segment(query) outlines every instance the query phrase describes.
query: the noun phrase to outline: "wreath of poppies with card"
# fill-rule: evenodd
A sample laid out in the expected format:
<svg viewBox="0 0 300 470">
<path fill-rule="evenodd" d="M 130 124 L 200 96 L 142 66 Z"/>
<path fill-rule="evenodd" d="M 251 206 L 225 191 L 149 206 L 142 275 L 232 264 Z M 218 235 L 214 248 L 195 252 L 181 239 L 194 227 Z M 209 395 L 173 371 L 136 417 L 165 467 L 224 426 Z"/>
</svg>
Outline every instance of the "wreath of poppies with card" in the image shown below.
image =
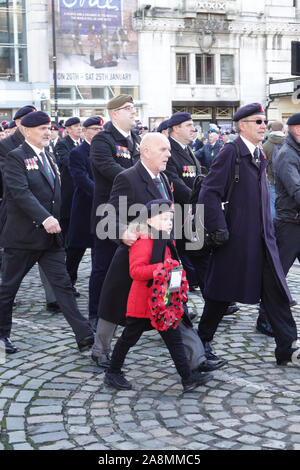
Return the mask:
<svg viewBox="0 0 300 470">
<path fill-rule="evenodd" d="M 188 284 L 185 271 L 179 266 L 177 261 L 168 258 L 164 263 L 159 266 L 154 272 L 153 284 L 150 288 L 149 299 L 151 325 L 157 330 L 164 331 L 170 328 L 175 328 L 177 327 L 184 312 L 183 307 L 183 302 L 187 301 Z M 175 282 L 171 283 L 174 277 Z"/>
</svg>

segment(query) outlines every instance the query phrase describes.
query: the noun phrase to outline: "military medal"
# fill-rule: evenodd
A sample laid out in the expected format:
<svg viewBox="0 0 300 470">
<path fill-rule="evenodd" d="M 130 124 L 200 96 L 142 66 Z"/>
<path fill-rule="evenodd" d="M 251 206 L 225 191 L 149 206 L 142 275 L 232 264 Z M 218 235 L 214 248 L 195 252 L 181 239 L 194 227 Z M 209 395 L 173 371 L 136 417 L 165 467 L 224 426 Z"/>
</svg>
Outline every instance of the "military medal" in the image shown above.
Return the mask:
<svg viewBox="0 0 300 470">
<path fill-rule="evenodd" d="M 131 157 L 131 155 L 127 147 L 120 146 L 116 146 L 116 156 L 128 159 L 132 158 Z"/>
</svg>

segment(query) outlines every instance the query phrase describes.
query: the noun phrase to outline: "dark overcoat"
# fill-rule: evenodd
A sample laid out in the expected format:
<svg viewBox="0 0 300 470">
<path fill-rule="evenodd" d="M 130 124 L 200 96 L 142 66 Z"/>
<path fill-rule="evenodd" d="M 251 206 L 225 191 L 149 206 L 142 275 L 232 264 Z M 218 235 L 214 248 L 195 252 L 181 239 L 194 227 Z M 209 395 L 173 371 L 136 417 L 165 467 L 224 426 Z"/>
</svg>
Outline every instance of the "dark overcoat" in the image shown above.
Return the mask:
<svg viewBox="0 0 300 470">
<path fill-rule="evenodd" d="M 115 177 L 125 169 L 132 167 L 140 157 L 139 148 L 140 138 L 131 131 L 134 149 L 130 152 L 128 148 L 128 143 L 126 139 L 116 128 L 110 121 L 105 125 L 105 130 L 100 132 L 92 139 L 90 152 L 91 160 L 91 165 L 95 187 L 92 211 L 92 230 L 94 233 L 97 222 L 101 219 L 96 214 L 97 209 L 100 205 L 105 203 L 109 200 L 110 194 Z"/>
<path fill-rule="evenodd" d="M 111 263 L 102 288 L 99 304 L 98 315 L 102 318 L 110 322 L 117 324 L 124 324 L 127 302 L 128 297 L 132 281 L 129 275 L 129 247 L 121 243 L 118 248 Z M 150 201 L 156 199 L 161 199 L 161 194 L 159 190 L 153 182 L 151 177 L 139 160 L 133 167 L 120 173 L 115 180 L 108 203 L 115 207 L 117 215 L 119 217 L 119 196 L 127 196 L 128 209 L 132 204 L 145 204 Z M 163 176 L 168 197 L 172 200 L 172 192 L 165 176 Z M 133 216 L 128 218 L 129 222 L 136 217 Z"/>
<path fill-rule="evenodd" d="M 58 169 L 50 154 L 46 153 L 50 164 L 55 175 L 55 185 L 53 189 L 49 181 L 46 171 L 33 150 L 25 141 L 21 146 L 10 152 L 6 160 L 4 170 L 4 175 L 6 192 L 7 214 L 7 218 L 1 234 L 1 238 L 0 242 L 2 247 L 7 248 L 35 250 L 46 250 L 56 245 L 59 238 L 59 234 L 48 234 L 41 224 L 49 217 L 52 216 L 59 220 L 61 199 L 60 186 L 60 181 Z"/>
<path fill-rule="evenodd" d="M 170 137 L 171 153 L 171 157 L 168 161 L 165 173 L 168 177 L 170 183 L 174 190 L 173 195 L 176 203 L 185 204 L 189 204 L 195 177 L 201 172 L 201 167 L 192 150 L 188 147 L 185 151 L 180 144 Z"/>
<path fill-rule="evenodd" d="M 225 200 L 233 175 L 235 158 L 235 150 L 233 144 L 226 144 L 214 161 L 211 168 L 202 185 L 198 202 L 204 205 L 204 217 L 206 229 L 210 232 L 227 227 L 230 234 L 229 242 L 223 246 L 215 250 L 211 256 L 207 276 L 205 295 L 208 299 L 220 301 L 235 301 L 250 304 L 258 303 L 261 296 L 263 267 L 265 259 L 265 250 L 268 251 L 280 288 L 290 302 L 291 298 L 286 282 L 279 257 L 270 210 L 270 201 L 268 185 L 266 174 L 267 160 L 264 154 L 260 152 L 261 163 L 259 168 L 245 143 L 239 137 L 235 140 L 241 151 L 241 160 L 239 170 L 239 182 L 235 184 L 229 204 L 226 221 L 221 203 Z"/>
<path fill-rule="evenodd" d="M 74 188 L 68 236 L 68 247 L 89 248 L 93 247 L 93 237 L 91 233 L 91 213 L 94 189 L 94 185 L 90 162 L 90 144 L 84 140 L 84 142 L 70 151 L 69 158 L 69 170 L 73 180 Z"/>
<path fill-rule="evenodd" d="M 59 140 L 58 141 L 55 147 L 55 153 L 59 168 L 61 176 L 61 219 L 69 219 L 71 211 L 73 195 L 74 191 L 73 181 L 71 176 L 69 170 L 68 164 L 70 151 L 74 148 L 76 148 L 75 144 L 73 140 L 69 135 L 64 138 Z"/>
</svg>

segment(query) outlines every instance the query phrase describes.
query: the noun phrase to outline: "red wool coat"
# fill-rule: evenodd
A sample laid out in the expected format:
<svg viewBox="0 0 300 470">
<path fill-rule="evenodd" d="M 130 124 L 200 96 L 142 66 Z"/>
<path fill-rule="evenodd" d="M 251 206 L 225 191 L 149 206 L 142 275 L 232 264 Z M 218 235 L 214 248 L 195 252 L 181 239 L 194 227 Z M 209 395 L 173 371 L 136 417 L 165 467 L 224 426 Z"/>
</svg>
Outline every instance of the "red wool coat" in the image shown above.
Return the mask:
<svg viewBox="0 0 300 470">
<path fill-rule="evenodd" d="M 149 292 L 149 288 L 146 286 L 149 280 L 153 279 L 153 273 L 162 263 L 151 264 L 153 243 L 153 239 L 148 238 L 144 239 L 141 238 L 132 245 L 129 252 L 129 268 L 130 276 L 133 280 L 127 303 L 127 311 L 126 316 L 141 318 L 150 318 L 150 308 L 148 304 Z M 169 247 L 167 245 L 165 253 L 165 260 L 172 257 Z"/>
</svg>

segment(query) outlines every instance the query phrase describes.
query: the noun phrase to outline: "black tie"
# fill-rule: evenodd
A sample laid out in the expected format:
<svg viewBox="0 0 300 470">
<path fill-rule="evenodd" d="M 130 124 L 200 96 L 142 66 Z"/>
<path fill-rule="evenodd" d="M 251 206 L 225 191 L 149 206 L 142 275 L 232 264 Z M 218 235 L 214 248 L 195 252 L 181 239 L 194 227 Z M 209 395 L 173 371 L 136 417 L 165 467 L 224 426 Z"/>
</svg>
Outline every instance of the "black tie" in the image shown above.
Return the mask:
<svg viewBox="0 0 300 470">
<path fill-rule="evenodd" d="M 130 134 L 126 139 L 127 139 L 127 145 L 130 152 L 131 153 L 133 152 L 134 146 L 133 140 Z"/>
<path fill-rule="evenodd" d="M 185 149 L 186 154 L 189 158 L 190 156 L 190 154 L 188 146 L 186 146 Z"/>
</svg>

